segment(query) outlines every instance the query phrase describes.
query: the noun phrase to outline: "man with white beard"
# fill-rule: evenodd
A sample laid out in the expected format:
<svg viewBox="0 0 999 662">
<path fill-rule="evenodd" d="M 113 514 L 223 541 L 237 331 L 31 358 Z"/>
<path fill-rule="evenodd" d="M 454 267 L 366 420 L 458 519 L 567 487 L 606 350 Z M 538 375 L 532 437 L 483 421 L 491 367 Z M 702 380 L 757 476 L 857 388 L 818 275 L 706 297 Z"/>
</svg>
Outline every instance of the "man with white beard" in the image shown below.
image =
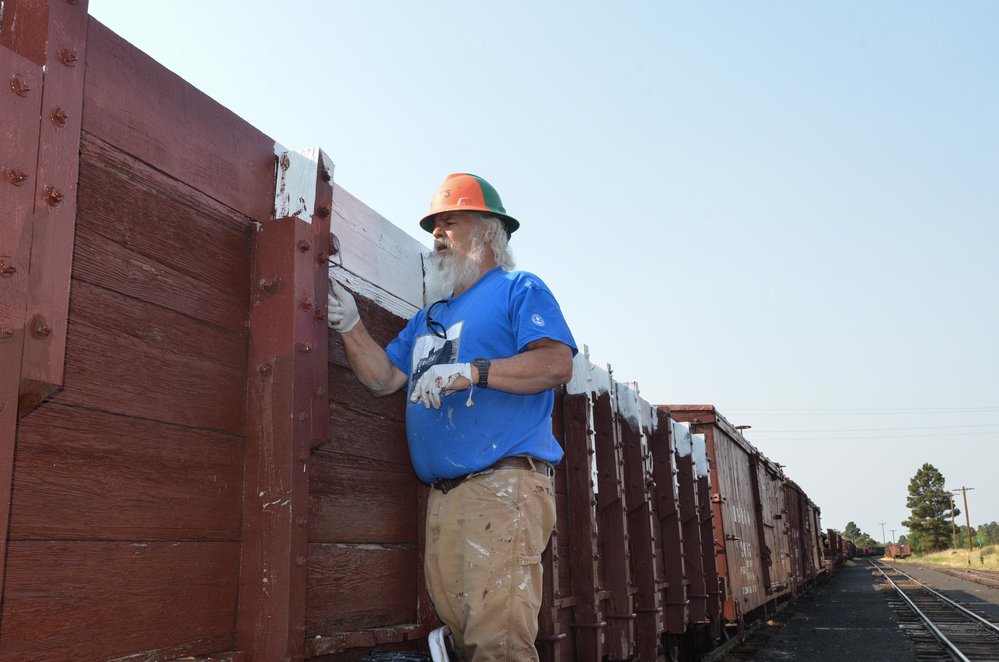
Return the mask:
<svg viewBox="0 0 999 662">
<path fill-rule="evenodd" d="M 491 184 L 474 175 L 463 173 L 449 175 L 433 197 L 430 212 L 419 224 L 434 237 L 427 301 L 434 301 L 410 320 L 405 329 L 383 350 L 365 330 L 352 295 L 332 281 L 328 315 L 330 327 L 340 332 L 353 373 L 373 394 L 384 397 L 408 385 L 407 434 L 410 453 L 418 478 L 432 485 L 426 524 L 425 576 L 435 608 L 454 636 L 455 650 L 461 660 L 538 660 L 535 644 L 542 593 L 541 557 L 555 523 L 553 468 L 562 458 L 562 450 L 552 434 L 553 388 L 570 380 L 576 346 L 553 294 L 535 274 L 515 271 L 507 241 L 520 223 L 507 213 Z"/>
</svg>

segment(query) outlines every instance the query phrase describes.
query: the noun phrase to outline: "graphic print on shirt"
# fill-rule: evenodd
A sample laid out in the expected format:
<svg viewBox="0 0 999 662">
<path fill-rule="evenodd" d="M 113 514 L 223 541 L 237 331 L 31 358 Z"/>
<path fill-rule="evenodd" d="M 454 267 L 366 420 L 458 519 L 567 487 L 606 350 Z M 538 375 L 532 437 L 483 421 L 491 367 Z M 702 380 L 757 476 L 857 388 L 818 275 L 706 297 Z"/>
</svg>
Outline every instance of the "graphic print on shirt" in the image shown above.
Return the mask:
<svg viewBox="0 0 999 662">
<path fill-rule="evenodd" d="M 450 364 L 457 363 L 458 352 L 460 343 L 463 321 L 459 321 L 448 328 L 443 339 L 431 334 L 421 336 L 416 339 L 413 346 L 411 376 L 409 386 L 409 395 L 412 396 L 414 386 L 425 372 L 433 365 Z"/>
</svg>

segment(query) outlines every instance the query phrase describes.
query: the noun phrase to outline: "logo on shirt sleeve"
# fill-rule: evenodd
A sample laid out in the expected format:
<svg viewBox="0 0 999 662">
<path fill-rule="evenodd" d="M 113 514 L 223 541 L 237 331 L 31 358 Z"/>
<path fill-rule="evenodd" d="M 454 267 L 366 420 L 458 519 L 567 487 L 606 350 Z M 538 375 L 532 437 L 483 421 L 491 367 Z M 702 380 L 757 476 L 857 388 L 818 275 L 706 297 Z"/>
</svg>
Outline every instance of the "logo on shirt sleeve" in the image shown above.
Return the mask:
<svg viewBox="0 0 999 662">
<path fill-rule="evenodd" d="M 531 317 L 532 323 L 539 327 L 545 326 L 545 322 L 543 318 L 540 314 L 534 313 Z"/>
</svg>

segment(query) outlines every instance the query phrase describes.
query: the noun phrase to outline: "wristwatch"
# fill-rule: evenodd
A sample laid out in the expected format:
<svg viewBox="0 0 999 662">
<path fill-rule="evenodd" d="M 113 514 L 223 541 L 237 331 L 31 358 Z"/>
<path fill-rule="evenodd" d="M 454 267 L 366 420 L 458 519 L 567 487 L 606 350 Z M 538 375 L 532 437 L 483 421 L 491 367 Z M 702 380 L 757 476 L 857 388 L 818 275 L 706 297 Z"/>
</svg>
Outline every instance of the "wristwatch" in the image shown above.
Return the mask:
<svg viewBox="0 0 999 662">
<path fill-rule="evenodd" d="M 488 386 L 488 374 L 491 363 L 488 359 L 482 358 L 477 358 L 472 361 L 472 364 L 478 369 L 479 377 L 476 386 L 480 388 L 484 388 Z"/>
</svg>

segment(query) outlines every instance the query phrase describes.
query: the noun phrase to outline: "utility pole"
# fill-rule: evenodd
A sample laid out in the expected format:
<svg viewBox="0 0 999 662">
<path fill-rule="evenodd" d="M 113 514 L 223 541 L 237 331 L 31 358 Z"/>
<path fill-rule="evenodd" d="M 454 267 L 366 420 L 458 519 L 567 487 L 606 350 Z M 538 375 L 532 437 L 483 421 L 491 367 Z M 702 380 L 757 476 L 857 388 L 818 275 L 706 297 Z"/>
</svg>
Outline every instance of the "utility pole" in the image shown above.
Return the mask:
<svg viewBox="0 0 999 662">
<path fill-rule="evenodd" d="M 973 551 L 972 532 L 970 526 L 970 517 L 968 512 L 967 497 L 966 491 L 976 489 L 974 488 L 969 488 L 962 486 L 961 490 L 963 495 L 965 513 L 966 517 L 966 526 L 968 530 L 969 550 L 969 557 L 968 562 L 970 566 L 971 561 L 970 556 Z"/>
<path fill-rule="evenodd" d="M 955 517 L 954 512 L 955 508 L 954 497 L 956 490 L 950 490 L 951 509 L 952 529 L 952 546 L 955 550 L 957 549 L 956 530 Z"/>
<path fill-rule="evenodd" d="M 880 524 L 882 529 L 882 545 L 886 544 L 885 539 L 885 522 L 881 522 Z"/>
<path fill-rule="evenodd" d="M 889 530 L 891 534 L 891 544 L 894 545 L 895 543 L 895 531 L 897 530 L 892 529 L 890 530 Z"/>
</svg>

